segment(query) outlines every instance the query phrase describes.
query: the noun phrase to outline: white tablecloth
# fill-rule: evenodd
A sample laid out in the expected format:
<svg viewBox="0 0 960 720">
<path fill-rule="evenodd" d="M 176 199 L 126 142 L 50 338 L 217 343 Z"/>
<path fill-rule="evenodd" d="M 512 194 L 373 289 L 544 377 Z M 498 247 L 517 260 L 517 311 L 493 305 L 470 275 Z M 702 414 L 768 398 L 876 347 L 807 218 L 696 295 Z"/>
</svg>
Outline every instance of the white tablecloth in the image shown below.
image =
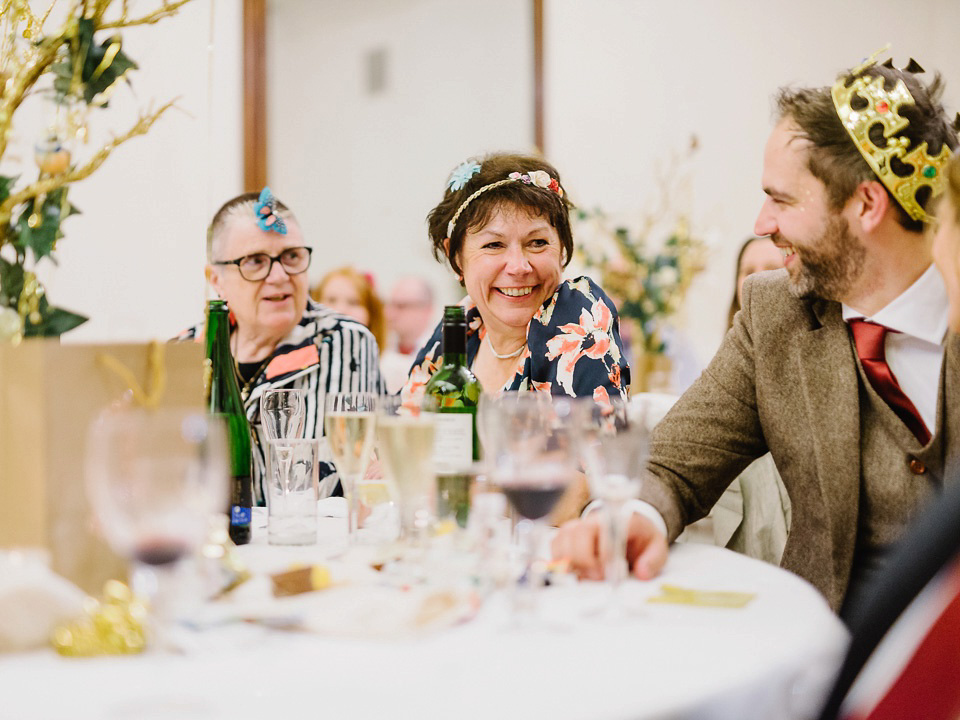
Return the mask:
<svg viewBox="0 0 960 720">
<path fill-rule="evenodd" d="M 780 569 L 719 548 L 691 545 L 674 547 L 662 577 L 648 584 L 630 581 L 628 596 L 641 607 L 641 615 L 616 625 L 583 618 L 583 609 L 602 600 L 604 587 L 593 583 L 545 589 L 543 607 L 548 618 L 566 623 L 567 630 L 512 631 L 506 593 L 494 594 L 471 622 L 419 638 L 404 640 L 363 640 L 272 630 L 259 626 L 235 626 L 204 632 L 197 650 L 187 655 L 155 654 L 119 658 L 65 659 L 48 650 L 0 657 L 0 719 L 153 719 L 382 718 L 449 719 L 536 718 L 598 720 L 644 718 L 797 718 L 809 714 L 824 691 L 846 645 L 846 631 L 818 593 L 805 582 Z M 640 603 L 643 597 L 656 594 L 662 582 L 700 589 L 756 592 L 758 596 L 744 609 L 726 609 Z M 254 544 L 244 551 L 254 565 L 270 560 L 272 548 Z"/>
</svg>

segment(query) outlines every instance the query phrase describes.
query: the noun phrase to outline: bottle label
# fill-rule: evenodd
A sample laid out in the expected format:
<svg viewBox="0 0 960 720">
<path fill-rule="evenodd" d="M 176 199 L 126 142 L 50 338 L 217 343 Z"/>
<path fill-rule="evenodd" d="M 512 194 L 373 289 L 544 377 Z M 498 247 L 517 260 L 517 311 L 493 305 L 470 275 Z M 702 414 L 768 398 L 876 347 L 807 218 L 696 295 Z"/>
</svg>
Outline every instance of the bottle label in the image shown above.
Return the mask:
<svg viewBox="0 0 960 720">
<path fill-rule="evenodd" d="M 238 505 L 231 505 L 231 525 L 236 526 L 249 526 L 252 521 L 252 508 Z"/>
<path fill-rule="evenodd" d="M 471 465 L 473 458 L 473 422 L 474 416 L 470 413 L 436 413 L 435 418 L 435 433 L 434 460 L 435 470 L 439 473 L 460 472 Z"/>
</svg>

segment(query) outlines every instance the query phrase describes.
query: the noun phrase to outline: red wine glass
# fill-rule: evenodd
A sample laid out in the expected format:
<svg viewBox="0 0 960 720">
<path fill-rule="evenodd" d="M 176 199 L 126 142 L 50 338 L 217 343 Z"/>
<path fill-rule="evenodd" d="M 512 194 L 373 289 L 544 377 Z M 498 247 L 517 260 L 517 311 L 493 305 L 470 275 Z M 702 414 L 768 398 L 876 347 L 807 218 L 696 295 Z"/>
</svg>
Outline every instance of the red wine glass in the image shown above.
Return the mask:
<svg viewBox="0 0 960 720">
<path fill-rule="evenodd" d="M 89 499 L 100 531 L 116 554 L 131 560 L 130 578 L 133 591 L 151 606 L 151 630 L 163 645 L 167 634 L 165 630 L 181 600 L 175 580 L 180 561 L 195 552 L 205 541 L 213 516 L 226 510 L 228 497 L 227 445 L 221 421 L 193 409 L 109 409 L 96 418 L 89 429 L 86 446 L 85 474 Z"/>
<path fill-rule="evenodd" d="M 500 450 L 493 473 L 494 482 L 502 491 L 515 511 L 530 523 L 525 569 L 518 584 L 515 599 L 515 607 L 520 625 L 527 626 L 539 624 L 538 607 L 540 587 L 543 583 L 542 539 L 547 517 L 557 504 L 567 488 L 578 475 L 577 455 L 574 434 L 573 405 L 568 399 L 541 394 L 522 394 L 505 398 L 491 406 L 490 411 L 496 415 L 500 436 Z"/>
</svg>

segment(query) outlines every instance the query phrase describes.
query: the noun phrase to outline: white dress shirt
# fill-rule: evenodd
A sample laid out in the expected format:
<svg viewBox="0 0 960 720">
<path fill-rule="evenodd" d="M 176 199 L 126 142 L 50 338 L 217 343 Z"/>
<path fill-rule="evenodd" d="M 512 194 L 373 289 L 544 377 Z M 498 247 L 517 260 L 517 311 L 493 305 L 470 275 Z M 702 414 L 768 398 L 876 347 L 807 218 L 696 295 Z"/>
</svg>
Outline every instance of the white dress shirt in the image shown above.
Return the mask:
<svg viewBox="0 0 960 720">
<path fill-rule="evenodd" d="M 851 307 L 842 304 L 842 317 L 845 322 L 860 317 L 896 331 L 886 335 L 884 344 L 887 363 L 904 393 L 913 403 L 931 434 L 935 433 L 940 374 L 944 351 L 943 345 L 947 329 L 948 302 L 945 287 L 941 276 L 932 264 L 909 288 L 883 308 L 871 316 L 867 316 Z"/>
<path fill-rule="evenodd" d="M 933 264 L 906 290 L 881 310 L 869 317 L 842 303 L 842 317 L 845 322 L 857 318 L 863 318 L 897 331 L 885 336 L 885 354 L 888 365 L 903 391 L 915 406 L 931 434 L 935 433 L 940 374 L 948 319 L 948 302 L 943 279 Z M 656 508 L 644 501 L 636 500 L 632 502 L 632 509 L 650 519 L 661 532 L 666 536 L 666 523 Z M 590 503 L 584 514 L 593 510 L 597 503 Z"/>
</svg>

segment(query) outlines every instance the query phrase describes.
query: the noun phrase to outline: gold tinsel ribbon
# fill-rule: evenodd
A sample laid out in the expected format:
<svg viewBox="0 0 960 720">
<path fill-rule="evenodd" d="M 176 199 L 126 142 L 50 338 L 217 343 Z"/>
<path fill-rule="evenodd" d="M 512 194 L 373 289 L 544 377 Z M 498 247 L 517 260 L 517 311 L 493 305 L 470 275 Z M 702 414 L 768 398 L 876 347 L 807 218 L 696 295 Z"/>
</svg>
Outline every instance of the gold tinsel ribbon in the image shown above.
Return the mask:
<svg viewBox="0 0 960 720">
<path fill-rule="evenodd" d="M 102 599 L 87 598 L 83 616 L 73 621 L 59 625 L 54 629 L 51 639 L 52 646 L 60 655 L 76 657 L 133 654 L 143 651 L 147 643 L 147 611 L 144 605 L 134 597 L 127 586 L 117 580 L 110 580 L 105 584 Z"/>
<path fill-rule="evenodd" d="M 134 402 L 140 406 L 151 410 L 158 406 L 165 392 L 166 384 L 166 372 L 163 345 L 154 340 L 147 345 L 147 371 L 146 382 L 142 386 L 138 381 L 136 375 L 116 357 L 107 353 L 101 353 L 97 354 L 97 360 L 103 367 L 117 375 L 132 394 Z"/>
</svg>

